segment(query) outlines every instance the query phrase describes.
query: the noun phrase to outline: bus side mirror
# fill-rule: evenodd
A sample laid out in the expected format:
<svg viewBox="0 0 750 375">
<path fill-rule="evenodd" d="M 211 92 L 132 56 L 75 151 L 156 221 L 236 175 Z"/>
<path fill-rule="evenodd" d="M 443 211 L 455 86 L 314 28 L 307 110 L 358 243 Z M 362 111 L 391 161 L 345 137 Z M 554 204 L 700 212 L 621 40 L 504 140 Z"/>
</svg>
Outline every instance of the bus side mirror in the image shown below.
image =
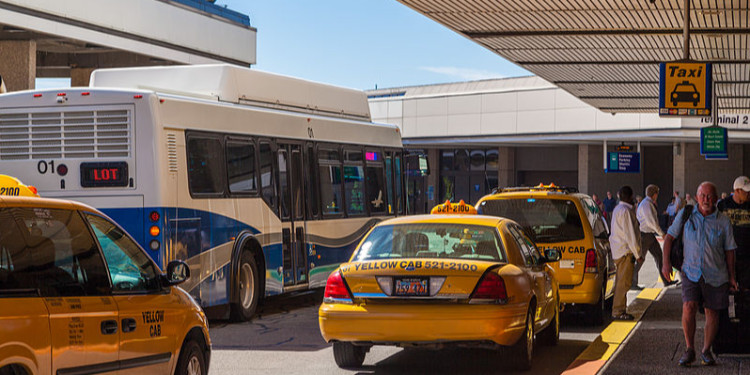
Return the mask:
<svg viewBox="0 0 750 375">
<path fill-rule="evenodd" d="M 174 260 L 168 263 L 166 274 L 166 280 L 169 285 L 177 285 L 182 283 L 187 280 L 190 276 L 190 269 L 188 265 L 184 261 L 180 260 Z"/>
</svg>

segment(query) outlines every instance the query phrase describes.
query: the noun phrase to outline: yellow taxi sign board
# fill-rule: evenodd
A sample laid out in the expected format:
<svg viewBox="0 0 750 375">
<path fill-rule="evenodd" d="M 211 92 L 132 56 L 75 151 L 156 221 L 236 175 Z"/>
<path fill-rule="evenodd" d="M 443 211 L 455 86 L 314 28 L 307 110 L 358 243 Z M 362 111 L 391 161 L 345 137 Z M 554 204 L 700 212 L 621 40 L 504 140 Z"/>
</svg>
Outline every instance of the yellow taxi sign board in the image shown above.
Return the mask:
<svg viewBox="0 0 750 375">
<path fill-rule="evenodd" d="M 24 185 L 21 181 L 16 178 L 10 176 L 4 175 L 0 175 L 0 195 L 13 196 L 20 196 L 39 197 L 37 190 L 34 186 L 30 186 Z"/>
<path fill-rule="evenodd" d="M 697 116 L 704 117 L 711 115 L 712 93 L 712 69 L 710 63 L 674 62 L 660 64 L 659 116 Z"/>
<path fill-rule="evenodd" d="M 467 204 L 462 200 L 458 203 L 452 203 L 449 201 L 447 201 L 443 204 L 435 206 L 431 211 L 431 214 L 477 214 L 476 209 L 472 206 Z"/>
</svg>

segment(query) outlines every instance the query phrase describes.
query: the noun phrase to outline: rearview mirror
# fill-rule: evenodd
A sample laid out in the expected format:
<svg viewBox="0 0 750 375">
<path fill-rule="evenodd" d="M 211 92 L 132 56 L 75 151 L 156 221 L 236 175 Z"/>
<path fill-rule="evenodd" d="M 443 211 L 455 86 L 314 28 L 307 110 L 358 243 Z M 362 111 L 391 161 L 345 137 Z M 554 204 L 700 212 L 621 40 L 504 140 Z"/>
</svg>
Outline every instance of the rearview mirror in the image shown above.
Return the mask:
<svg viewBox="0 0 750 375">
<path fill-rule="evenodd" d="M 174 260 L 168 263 L 166 274 L 166 280 L 169 285 L 177 285 L 182 283 L 187 280 L 190 276 L 190 269 L 188 265 L 184 261 L 180 260 Z"/>
<path fill-rule="evenodd" d="M 555 262 L 560 260 L 561 258 L 561 252 L 557 249 L 551 248 L 549 248 L 544 250 L 544 255 L 547 263 L 548 262 Z"/>
</svg>

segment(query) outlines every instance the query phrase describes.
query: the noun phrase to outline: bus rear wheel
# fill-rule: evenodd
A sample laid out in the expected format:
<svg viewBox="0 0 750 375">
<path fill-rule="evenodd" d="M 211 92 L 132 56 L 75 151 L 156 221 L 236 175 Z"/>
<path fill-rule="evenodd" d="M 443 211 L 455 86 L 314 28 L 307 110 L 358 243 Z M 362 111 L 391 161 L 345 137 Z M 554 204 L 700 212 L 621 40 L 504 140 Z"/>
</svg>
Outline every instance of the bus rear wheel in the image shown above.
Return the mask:
<svg viewBox="0 0 750 375">
<path fill-rule="evenodd" d="M 237 281 L 237 299 L 232 305 L 232 311 L 233 319 L 237 321 L 248 321 L 254 316 L 260 299 L 260 277 L 257 264 L 251 251 L 243 251 L 240 258 Z"/>
</svg>

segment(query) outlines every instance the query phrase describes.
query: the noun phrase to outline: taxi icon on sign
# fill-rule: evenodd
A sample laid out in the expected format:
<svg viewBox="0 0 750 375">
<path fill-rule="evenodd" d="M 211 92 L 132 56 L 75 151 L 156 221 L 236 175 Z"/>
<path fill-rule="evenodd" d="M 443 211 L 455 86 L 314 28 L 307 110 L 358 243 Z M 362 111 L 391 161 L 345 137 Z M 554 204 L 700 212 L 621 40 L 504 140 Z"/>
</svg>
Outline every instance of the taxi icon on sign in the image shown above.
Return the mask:
<svg viewBox="0 0 750 375">
<path fill-rule="evenodd" d="M 696 86 L 688 81 L 684 81 L 676 85 L 670 96 L 673 106 L 677 106 L 677 103 L 683 102 L 692 103 L 693 107 L 697 106 L 700 99 L 700 95 L 696 88 Z"/>
</svg>

